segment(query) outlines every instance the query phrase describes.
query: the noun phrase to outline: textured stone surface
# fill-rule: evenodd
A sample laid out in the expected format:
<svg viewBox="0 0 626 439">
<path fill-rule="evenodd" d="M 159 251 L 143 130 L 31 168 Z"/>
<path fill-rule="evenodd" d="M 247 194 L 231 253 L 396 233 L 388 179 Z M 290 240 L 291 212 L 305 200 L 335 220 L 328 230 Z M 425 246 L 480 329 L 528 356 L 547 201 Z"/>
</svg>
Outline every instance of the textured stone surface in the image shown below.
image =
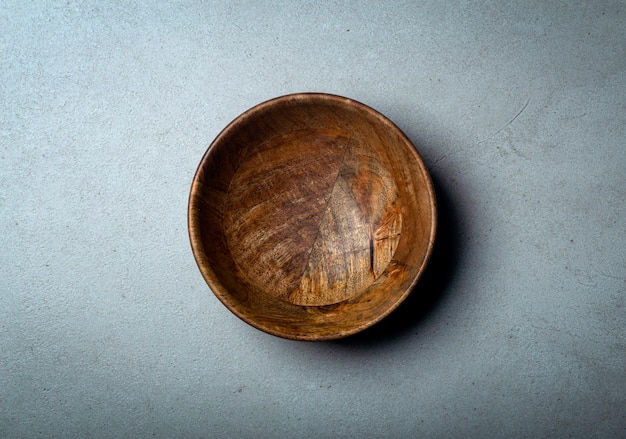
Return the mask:
<svg viewBox="0 0 626 439">
<path fill-rule="evenodd" d="M 286 2 L 54 2 L 3 1 L 0 12 L 0 437 L 399 437 L 620 437 L 626 426 L 626 312 L 624 308 L 626 269 L 626 7 L 623 2 Z M 338 342 L 312 344 L 278 339 L 251 328 L 228 312 L 209 291 L 193 261 L 186 229 L 187 196 L 193 172 L 208 144 L 231 119 L 255 104 L 278 95 L 302 91 L 338 93 L 366 103 L 391 118 L 415 142 L 432 172 L 442 209 L 439 245 L 429 276 L 400 311 L 364 335 Z"/>
</svg>

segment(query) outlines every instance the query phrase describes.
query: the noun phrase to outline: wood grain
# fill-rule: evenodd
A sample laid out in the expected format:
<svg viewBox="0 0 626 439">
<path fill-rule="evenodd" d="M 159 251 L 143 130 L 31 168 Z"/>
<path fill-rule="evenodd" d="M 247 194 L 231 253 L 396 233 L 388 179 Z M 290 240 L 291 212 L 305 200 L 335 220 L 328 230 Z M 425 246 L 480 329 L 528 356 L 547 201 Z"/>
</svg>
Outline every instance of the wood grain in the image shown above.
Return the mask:
<svg viewBox="0 0 626 439">
<path fill-rule="evenodd" d="M 192 248 L 201 271 L 215 294 L 235 314 L 261 330 L 287 338 L 313 340 L 337 338 L 359 331 L 381 319 L 397 306 L 413 288 L 429 257 L 434 240 L 436 221 L 435 197 L 429 175 L 414 147 L 395 125 L 370 108 L 349 99 L 324 94 L 301 94 L 282 97 L 259 105 L 240 116 L 219 135 L 202 159 L 192 185 L 189 206 L 189 228 Z"/>
</svg>

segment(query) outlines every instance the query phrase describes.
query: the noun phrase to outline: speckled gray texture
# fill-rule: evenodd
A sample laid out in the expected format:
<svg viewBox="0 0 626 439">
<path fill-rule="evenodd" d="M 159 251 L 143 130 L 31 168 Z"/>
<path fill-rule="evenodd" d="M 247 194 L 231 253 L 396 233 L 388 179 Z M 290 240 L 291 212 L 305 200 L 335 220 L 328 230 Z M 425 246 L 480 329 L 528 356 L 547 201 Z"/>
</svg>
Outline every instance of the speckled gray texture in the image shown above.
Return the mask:
<svg viewBox="0 0 626 439">
<path fill-rule="evenodd" d="M 626 3 L 618 1 L 407 2 L 65 2 L 2 1 L 0 15 L 0 438 L 210 437 L 215 438 L 454 438 L 458 437 L 609 438 L 626 437 Z M 208 144 L 231 119 L 258 102 L 283 94 L 302 91 L 330 92 L 357 99 L 388 115 L 414 141 L 432 172 L 441 206 L 440 240 L 430 273 L 403 308 L 372 331 L 340 342 L 307 343 L 282 340 L 257 331 L 230 314 L 211 293 L 197 269 L 188 243 L 186 216 L 188 189 L 195 169 Z"/>
</svg>

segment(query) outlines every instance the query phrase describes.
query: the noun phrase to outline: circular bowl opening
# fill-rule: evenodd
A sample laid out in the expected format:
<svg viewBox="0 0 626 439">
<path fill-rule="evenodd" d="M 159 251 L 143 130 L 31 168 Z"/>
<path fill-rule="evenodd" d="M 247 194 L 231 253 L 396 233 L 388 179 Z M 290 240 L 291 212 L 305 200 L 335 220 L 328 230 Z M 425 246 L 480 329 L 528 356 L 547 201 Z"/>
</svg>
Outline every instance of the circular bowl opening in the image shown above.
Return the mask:
<svg viewBox="0 0 626 439">
<path fill-rule="evenodd" d="M 412 290 L 425 267 L 433 248 L 436 226 L 436 200 L 430 176 L 421 158 L 408 138 L 388 119 L 369 107 L 350 99 L 326 94 L 305 93 L 284 96 L 259 104 L 236 118 L 215 139 L 201 160 L 192 183 L 188 211 L 189 234 L 194 255 L 203 277 L 219 300 L 236 315 L 258 329 L 277 336 L 299 340 L 324 340 L 340 338 L 356 333 L 376 323 L 398 306 Z"/>
</svg>

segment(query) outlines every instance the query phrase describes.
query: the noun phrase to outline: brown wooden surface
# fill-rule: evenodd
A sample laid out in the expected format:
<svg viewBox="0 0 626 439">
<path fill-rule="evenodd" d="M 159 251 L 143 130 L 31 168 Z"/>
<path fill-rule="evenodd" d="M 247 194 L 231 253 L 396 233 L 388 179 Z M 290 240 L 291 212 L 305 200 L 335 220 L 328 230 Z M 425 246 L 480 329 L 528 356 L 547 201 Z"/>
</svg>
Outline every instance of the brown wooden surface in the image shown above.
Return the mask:
<svg viewBox="0 0 626 439">
<path fill-rule="evenodd" d="M 282 97 L 259 105 L 240 116 L 217 137 L 203 158 L 192 183 L 189 206 L 189 228 L 192 247 L 201 272 L 218 298 L 239 317 L 258 328 L 275 335 L 294 339 L 317 340 L 343 337 L 370 326 L 392 311 L 408 294 L 423 270 L 432 249 L 436 223 L 435 197 L 429 175 L 413 146 L 397 127 L 372 109 L 349 99 L 324 94 L 300 94 Z"/>
</svg>

